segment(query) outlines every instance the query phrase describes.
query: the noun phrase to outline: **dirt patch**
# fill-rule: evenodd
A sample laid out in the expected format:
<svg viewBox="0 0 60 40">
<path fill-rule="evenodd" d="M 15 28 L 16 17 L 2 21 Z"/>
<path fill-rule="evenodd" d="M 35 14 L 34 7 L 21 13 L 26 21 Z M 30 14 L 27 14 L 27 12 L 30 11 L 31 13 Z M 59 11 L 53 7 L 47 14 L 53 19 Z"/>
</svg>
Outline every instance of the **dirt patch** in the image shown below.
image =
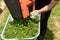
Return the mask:
<svg viewBox="0 0 60 40">
<path fill-rule="evenodd" d="M 55 31 L 57 32 L 54 32 L 55 38 L 54 36 L 54 40 L 60 40 L 60 31 Z"/>
<path fill-rule="evenodd" d="M 6 13 L 6 6 L 3 0 L 1 3 L 1 7 L 0 7 L 3 11 L 4 12 L 0 13 L 0 24 L 2 22 Z M 3 4 L 3 5 L 2 6 L 2 4 Z"/>
<path fill-rule="evenodd" d="M 60 17 L 60 16 L 56 17 L 52 17 L 54 20 L 54 24 L 56 28 L 56 31 L 53 32 L 55 36 L 54 40 L 60 40 L 60 22 L 58 20 Z"/>
<path fill-rule="evenodd" d="M 6 13 L 6 10 L 4 10 L 0 15 L 0 24 L 2 22 Z"/>
<path fill-rule="evenodd" d="M 60 17 L 53 17 L 54 19 L 54 23 L 58 29 L 59 27 L 60 29 L 60 22 L 56 19 L 59 18 L 60 18 Z"/>
<path fill-rule="evenodd" d="M 60 22 L 57 20 L 60 19 L 60 16 L 55 17 L 57 16 L 53 16 L 50 18 L 54 19 L 54 23 L 56 27 L 60 28 Z"/>
</svg>

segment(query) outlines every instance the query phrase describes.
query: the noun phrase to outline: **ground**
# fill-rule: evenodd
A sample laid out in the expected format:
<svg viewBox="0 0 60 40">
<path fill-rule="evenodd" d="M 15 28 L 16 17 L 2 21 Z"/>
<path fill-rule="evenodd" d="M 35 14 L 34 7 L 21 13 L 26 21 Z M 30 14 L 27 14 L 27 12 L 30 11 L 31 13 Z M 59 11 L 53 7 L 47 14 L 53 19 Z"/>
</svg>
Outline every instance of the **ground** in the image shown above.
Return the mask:
<svg viewBox="0 0 60 40">
<path fill-rule="evenodd" d="M 6 13 L 6 10 L 4 10 L 0 15 L 0 24 L 4 19 L 4 17 Z"/>
<path fill-rule="evenodd" d="M 6 13 L 6 7 L 4 1 L 2 1 L 0 0 L 0 8 L 2 9 L 2 13 L 0 13 L 0 24 L 4 19 L 4 17 Z M 2 6 L 2 4 L 3 4 L 3 5 Z"/>
<path fill-rule="evenodd" d="M 50 17 L 48 21 L 48 29 L 46 35 L 45 40 L 60 40 L 60 5 L 59 7 L 60 3 L 60 2 L 59 2 L 52 11 Z"/>
</svg>

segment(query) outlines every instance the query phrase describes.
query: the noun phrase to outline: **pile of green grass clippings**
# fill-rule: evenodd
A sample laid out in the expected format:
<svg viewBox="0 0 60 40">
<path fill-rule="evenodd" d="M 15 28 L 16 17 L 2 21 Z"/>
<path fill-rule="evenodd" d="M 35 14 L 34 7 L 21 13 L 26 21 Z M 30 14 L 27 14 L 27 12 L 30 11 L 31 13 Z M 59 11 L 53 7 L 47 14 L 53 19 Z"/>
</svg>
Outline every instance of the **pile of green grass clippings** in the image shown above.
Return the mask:
<svg viewBox="0 0 60 40">
<path fill-rule="evenodd" d="M 39 23 L 38 19 L 40 18 L 36 17 L 36 19 L 26 18 L 28 19 L 23 19 L 19 21 L 14 20 L 8 24 L 4 34 L 5 39 L 6 38 L 26 38 L 35 37 L 38 33 L 38 21 Z"/>
</svg>

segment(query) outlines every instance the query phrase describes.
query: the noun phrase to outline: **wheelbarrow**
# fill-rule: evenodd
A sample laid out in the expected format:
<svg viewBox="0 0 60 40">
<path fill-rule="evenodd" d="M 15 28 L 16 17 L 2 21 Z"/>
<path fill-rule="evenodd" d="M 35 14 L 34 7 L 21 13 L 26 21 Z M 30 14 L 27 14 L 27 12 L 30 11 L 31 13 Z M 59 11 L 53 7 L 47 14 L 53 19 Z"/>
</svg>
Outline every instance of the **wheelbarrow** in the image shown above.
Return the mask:
<svg viewBox="0 0 60 40">
<path fill-rule="evenodd" d="M 10 15 L 9 15 L 5 24 L 2 32 L 1 35 L 0 35 L 3 40 L 36 40 L 40 33 L 40 20 L 38 23 L 38 34 L 33 37 L 29 38 L 25 38 L 19 39 L 15 38 L 11 39 L 8 38 L 8 39 L 4 37 L 4 33 L 6 30 L 6 28 L 9 23 L 10 22 L 14 20 L 12 16 Z M 39 21 L 40 19 L 40 14 L 39 16 Z"/>
<path fill-rule="evenodd" d="M 4 37 L 4 33 L 9 22 L 13 21 L 14 20 L 19 20 L 24 18 L 24 19 L 30 16 L 29 12 L 33 11 L 34 9 L 35 11 L 35 0 L 11 0 L 13 1 L 9 0 L 4 0 L 11 14 L 9 15 L 5 24 L 3 30 L 1 34 L 1 38 L 4 40 L 37 40 L 35 39 L 39 36 L 40 32 L 40 21 L 39 22 L 38 25 L 39 26 L 38 29 L 38 33 L 35 37 L 27 38 L 18 39 L 16 38 L 11 39 L 7 38 L 9 39 L 5 38 Z M 40 15 L 39 14 L 39 21 L 40 20 Z M 31 10 L 28 9 L 32 8 L 31 9 Z"/>
</svg>

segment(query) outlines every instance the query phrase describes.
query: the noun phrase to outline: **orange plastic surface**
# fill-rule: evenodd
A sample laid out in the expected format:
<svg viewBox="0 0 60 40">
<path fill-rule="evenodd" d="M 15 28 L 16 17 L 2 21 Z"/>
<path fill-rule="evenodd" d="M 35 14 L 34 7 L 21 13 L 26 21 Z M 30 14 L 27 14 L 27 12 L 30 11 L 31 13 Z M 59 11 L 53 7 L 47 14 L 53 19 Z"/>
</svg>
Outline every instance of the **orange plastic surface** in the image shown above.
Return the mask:
<svg viewBox="0 0 60 40">
<path fill-rule="evenodd" d="M 29 12 L 28 8 L 29 6 L 27 5 L 32 5 L 32 10 L 35 10 L 35 0 L 19 0 L 21 6 L 23 18 L 27 18 L 29 16 Z"/>
</svg>

